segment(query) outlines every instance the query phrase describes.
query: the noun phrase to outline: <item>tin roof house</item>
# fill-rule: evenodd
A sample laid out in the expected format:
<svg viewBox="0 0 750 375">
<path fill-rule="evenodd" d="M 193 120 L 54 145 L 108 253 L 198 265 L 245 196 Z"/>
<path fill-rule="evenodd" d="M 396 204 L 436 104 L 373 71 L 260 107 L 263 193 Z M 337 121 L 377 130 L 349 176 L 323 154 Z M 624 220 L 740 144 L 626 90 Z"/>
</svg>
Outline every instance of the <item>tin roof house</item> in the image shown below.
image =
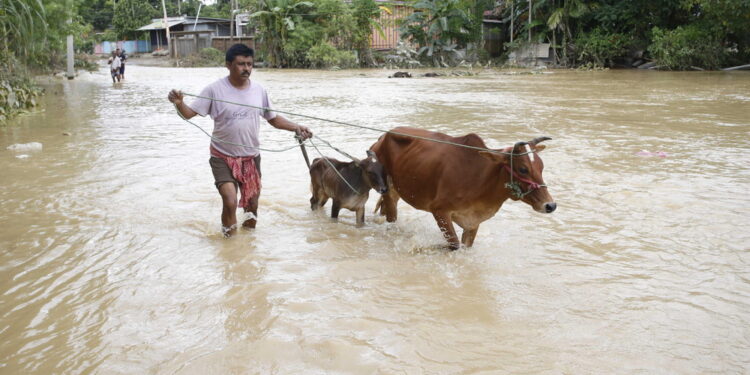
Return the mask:
<svg viewBox="0 0 750 375">
<path fill-rule="evenodd" d="M 166 26 L 163 18 L 153 19 L 151 23 L 136 29 L 140 31 L 148 31 L 150 35 L 150 44 L 152 50 L 166 49 L 168 44 L 166 32 L 167 26 L 171 34 L 179 35 L 182 32 L 196 32 L 197 35 L 205 35 L 209 37 L 230 35 L 230 19 L 187 16 L 181 16 L 179 17 L 168 17 L 166 20 Z"/>
</svg>

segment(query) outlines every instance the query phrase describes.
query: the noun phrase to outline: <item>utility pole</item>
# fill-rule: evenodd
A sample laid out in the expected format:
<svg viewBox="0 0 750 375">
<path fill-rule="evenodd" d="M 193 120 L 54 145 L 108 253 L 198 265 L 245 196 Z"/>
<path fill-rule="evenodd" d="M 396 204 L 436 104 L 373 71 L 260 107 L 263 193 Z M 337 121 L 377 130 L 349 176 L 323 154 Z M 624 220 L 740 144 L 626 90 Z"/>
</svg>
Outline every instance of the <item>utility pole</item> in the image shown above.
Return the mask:
<svg viewBox="0 0 750 375">
<path fill-rule="evenodd" d="M 531 30 L 532 26 L 532 14 L 533 0 L 529 0 L 529 21 L 528 34 L 528 38 L 529 44 L 531 44 L 532 38 L 532 34 Z"/>
<path fill-rule="evenodd" d="M 510 36 L 510 43 L 513 43 L 514 37 L 514 23 L 515 13 L 514 6 L 515 0 L 511 0 L 511 17 Z"/>
<path fill-rule="evenodd" d="M 66 76 L 69 80 L 73 79 L 75 75 L 74 68 L 74 45 L 73 34 L 68 34 L 67 37 L 67 71 Z M 68 13 L 72 7 L 71 1 L 69 0 L 67 2 Z M 66 23 L 70 26 L 72 23 L 72 19 L 69 13 L 69 16 Z"/>
<path fill-rule="evenodd" d="M 230 41 L 234 42 L 233 41 L 234 37 L 234 32 L 235 24 L 234 26 L 235 20 L 235 8 L 236 0 L 230 0 L 230 5 L 231 9 L 230 16 Z"/>
<path fill-rule="evenodd" d="M 171 40 L 169 26 L 166 9 L 165 2 L 165 0 L 162 0 L 163 12 L 163 14 L 164 20 L 163 20 L 166 32 L 167 42 L 168 49 L 170 57 L 172 57 Z"/>
</svg>

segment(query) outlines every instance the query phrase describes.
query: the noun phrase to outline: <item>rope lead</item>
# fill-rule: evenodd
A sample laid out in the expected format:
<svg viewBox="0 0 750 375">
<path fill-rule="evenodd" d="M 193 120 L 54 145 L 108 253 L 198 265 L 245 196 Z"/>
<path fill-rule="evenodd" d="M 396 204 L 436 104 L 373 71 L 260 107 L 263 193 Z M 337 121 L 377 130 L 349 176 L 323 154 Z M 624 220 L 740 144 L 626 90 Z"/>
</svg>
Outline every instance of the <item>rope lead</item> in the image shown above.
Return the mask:
<svg viewBox="0 0 750 375">
<path fill-rule="evenodd" d="M 504 152 L 486 148 L 467 145 L 457 143 L 443 140 L 425 137 L 398 132 L 390 130 L 386 130 L 340 121 L 328 119 L 296 113 L 288 111 L 278 110 L 267 107 L 257 106 L 202 96 L 183 92 L 182 94 L 188 96 L 231 104 L 241 106 L 286 114 L 299 117 L 342 125 L 384 133 L 388 133 L 445 144 L 498 154 L 517 156 L 525 155 L 533 151 L 517 154 Z M 352 157 L 347 154 L 337 149 L 335 149 L 350 158 Z"/>
</svg>

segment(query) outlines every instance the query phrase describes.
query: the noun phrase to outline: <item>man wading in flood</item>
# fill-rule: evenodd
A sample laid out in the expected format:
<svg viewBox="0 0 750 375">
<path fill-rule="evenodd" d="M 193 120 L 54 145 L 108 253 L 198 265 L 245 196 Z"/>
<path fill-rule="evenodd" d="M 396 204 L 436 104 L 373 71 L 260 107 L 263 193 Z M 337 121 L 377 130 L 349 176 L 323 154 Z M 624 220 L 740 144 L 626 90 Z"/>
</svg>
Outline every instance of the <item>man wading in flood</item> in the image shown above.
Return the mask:
<svg viewBox="0 0 750 375">
<path fill-rule="evenodd" d="M 264 118 L 275 128 L 296 132 L 303 140 L 312 137 L 312 132 L 307 127 L 296 124 L 270 110 L 264 110 L 253 107 L 271 108 L 271 103 L 264 88 L 249 78 L 253 67 L 254 50 L 242 44 L 234 44 L 226 53 L 226 66 L 229 71 L 229 75 L 214 82 L 203 89 L 199 97 L 188 105 L 184 103 L 182 92 L 174 89 L 169 92 L 168 98 L 177 108 L 184 118 L 189 119 L 197 114 L 202 116 L 209 115 L 214 121 L 213 138 L 210 147 L 210 165 L 215 179 L 215 183 L 223 202 L 221 219 L 224 236 L 230 236 L 235 233 L 237 225 L 237 190 L 239 186 L 241 198 L 238 205 L 249 215 L 241 225 L 246 228 L 255 228 L 257 220 L 258 199 L 261 187 L 259 143 L 260 117 Z M 246 107 L 204 98 L 211 98 L 254 106 Z M 223 143 L 217 139 L 232 143 Z"/>
</svg>

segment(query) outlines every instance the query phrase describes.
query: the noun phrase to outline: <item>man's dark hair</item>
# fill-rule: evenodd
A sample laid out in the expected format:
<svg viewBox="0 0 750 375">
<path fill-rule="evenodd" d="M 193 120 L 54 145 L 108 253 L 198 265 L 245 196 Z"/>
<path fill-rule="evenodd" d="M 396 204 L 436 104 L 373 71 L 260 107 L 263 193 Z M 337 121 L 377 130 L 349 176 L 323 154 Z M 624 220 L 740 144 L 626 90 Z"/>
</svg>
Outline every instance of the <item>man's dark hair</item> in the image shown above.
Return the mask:
<svg viewBox="0 0 750 375">
<path fill-rule="evenodd" d="M 225 59 L 227 63 L 231 63 L 237 55 L 248 57 L 254 57 L 254 50 L 244 44 L 239 43 L 233 45 L 227 50 L 226 54 Z"/>
</svg>

